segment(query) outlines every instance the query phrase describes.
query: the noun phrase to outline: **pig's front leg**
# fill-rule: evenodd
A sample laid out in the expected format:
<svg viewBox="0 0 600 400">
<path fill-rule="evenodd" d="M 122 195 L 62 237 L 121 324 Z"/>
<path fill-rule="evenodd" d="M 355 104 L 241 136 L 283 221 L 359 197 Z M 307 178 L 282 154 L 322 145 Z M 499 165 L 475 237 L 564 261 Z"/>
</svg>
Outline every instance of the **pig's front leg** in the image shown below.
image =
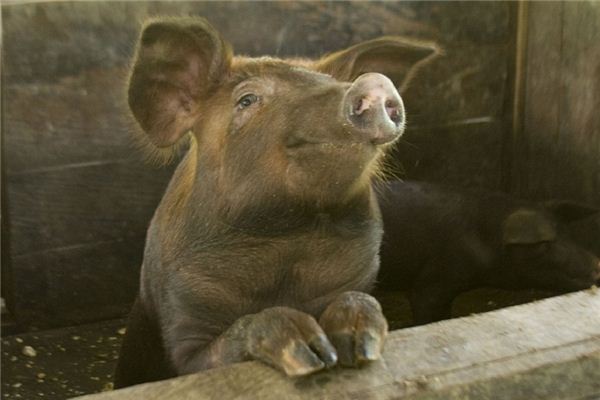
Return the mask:
<svg viewBox="0 0 600 400">
<path fill-rule="evenodd" d="M 285 307 L 272 307 L 255 314 L 251 314 L 240 318 L 228 329 L 207 346 L 203 346 L 201 341 L 186 339 L 184 334 L 173 350 L 172 359 L 179 375 L 189 373 L 248 360 L 259 360 L 280 370 L 291 376 L 305 375 L 336 364 L 338 355 L 324 332 L 313 317 L 297 310 Z"/>
<path fill-rule="evenodd" d="M 336 349 L 340 365 L 350 367 L 358 367 L 370 361 L 379 359 L 388 328 L 387 322 L 382 312 L 382 308 L 375 298 L 365 293 L 350 291 L 341 294 L 327 307 L 320 317 L 319 322 Z"/>
</svg>

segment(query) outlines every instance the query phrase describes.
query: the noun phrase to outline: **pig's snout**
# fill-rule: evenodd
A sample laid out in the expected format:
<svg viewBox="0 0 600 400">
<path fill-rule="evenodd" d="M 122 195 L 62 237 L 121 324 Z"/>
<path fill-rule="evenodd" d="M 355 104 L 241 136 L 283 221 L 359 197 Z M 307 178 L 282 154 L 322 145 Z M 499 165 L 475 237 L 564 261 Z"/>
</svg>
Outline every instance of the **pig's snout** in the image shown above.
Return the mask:
<svg viewBox="0 0 600 400">
<path fill-rule="evenodd" d="M 345 94 L 343 102 L 343 109 L 346 117 L 363 138 L 377 145 L 388 143 L 399 137 L 404 132 L 405 118 L 404 105 L 398 92 L 389 78 L 379 73 L 367 73 L 358 77 L 352 84 Z"/>
</svg>

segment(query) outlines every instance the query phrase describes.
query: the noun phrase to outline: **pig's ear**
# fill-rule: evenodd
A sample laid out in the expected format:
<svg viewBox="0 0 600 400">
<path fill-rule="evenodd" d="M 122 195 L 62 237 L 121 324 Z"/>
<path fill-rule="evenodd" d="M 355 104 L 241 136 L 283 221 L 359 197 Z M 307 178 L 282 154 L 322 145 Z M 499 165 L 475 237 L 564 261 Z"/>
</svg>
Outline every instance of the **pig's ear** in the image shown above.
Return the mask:
<svg viewBox="0 0 600 400">
<path fill-rule="evenodd" d="M 369 72 L 377 72 L 385 75 L 390 78 L 398 89 L 402 92 L 421 67 L 443 53 L 435 43 L 421 42 L 399 37 L 383 37 L 360 43 L 349 48 L 326 56 L 316 62 L 315 67 L 318 71 L 329 74 L 341 81 L 352 81 L 362 74 Z"/>
<path fill-rule="evenodd" d="M 503 244 L 507 245 L 524 244 L 533 244 L 542 242 L 555 241 L 557 234 L 556 229 L 553 223 L 542 213 L 535 210 L 522 208 L 511 213 L 504 221 L 502 234 Z"/>
<path fill-rule="evenodd" d="M 159 147 L 167 147 L 173 145 L 184 134 L 191 129 L 201 112 L 201 101 L 228 71 L 231 58 L 231 49 L 205 20 L 198 18 L 173 18 L 154 21 L 146 24 L 142 31 L 129 81 L 128 94 L 128 102 L 133 115 L 152 143 Z"/>
<path fill-rule="evenodd" d="M 545 208 L 553 214 L 559 219 L 564 222 L 572 222 L 591 216 L 600 212 L 600 209 L 572 201 L 564 200 L 551 200 L 543 203 Z"/>
</svg>

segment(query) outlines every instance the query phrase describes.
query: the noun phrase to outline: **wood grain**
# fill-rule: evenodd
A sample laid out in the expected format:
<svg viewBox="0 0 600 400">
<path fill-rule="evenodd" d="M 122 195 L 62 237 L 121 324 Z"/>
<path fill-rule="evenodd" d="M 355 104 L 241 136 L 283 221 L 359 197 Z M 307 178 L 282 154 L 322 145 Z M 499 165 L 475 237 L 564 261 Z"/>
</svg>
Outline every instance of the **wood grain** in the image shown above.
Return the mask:
<svg viewBox="0 0 600 400">
<path fill-rule="evenodd" d="M 600 7 L 596 1 L 577 2 L 538 2 L 529 4 L 529 28 L 523 133 L 517 140 L 515 159 L 513 191 L 518 195 L 531 198 L 542 199 L 551 197 L 568 198 L 600 206 L 600 118 L 597 111 L 600 106 L 600 46 Z"/>
<path fill-rule="evenodd" d="M 82 397 L 87 400 L 172 399 L 273 399 L 480 399 L 549 400 L 571 398 L 595 398 L 600 392 L 600 292 L 590 290 L 471 317 L 458 319 L 392 332 L 386 343 L 382 360 L 361 370 L 337 369 L 298 379 L 291 379 L 262 364 L 253 362 L 239 364 L 161 382 L 146 384 L 112 392 Z"/>
<path fill-rule="evenodd" d="M 18 256 L 13 258 L 15 293 L 15 308 L 20 311 L 17 315 L 22 328 L 38 330 L 55 328 L 120 317 L 127 313 L 137 291 L 144 239 L 143 234 L 117 240 L 91 243 Z"/>
<path fill-rule="evenodd" d="M 11 225 L 13 230 L 11 236 L 13 256 L 40 252 L 46 250 L 143 235 L 164 190 L 171 171 L 149 167 L 144 171 L 134 162 L 107 162 L 81 167 L 67 167 L 29 174 L 8 175 L 8 191 L 7 195 L 10 206 Z"/>
<path fill-rule="evenodd" d="M 53 2 L 3 5 L 5 56 L 8 61 L 5 73 L 9 82 L 53 82 L 66 77 L 80 74 L 89 69 L 112 67 L 126 64 L 131 56 L 140 25 L 147 17 L 165 15 L 200 15 L 206 17 L 234 46 L 237 51 L 250 55 L 310 56 L 334 50 L 381 35 L 403 35 L 439 41 L 443 45 L 483 45 L 506 44 L 510 41 L 510 5 L 505 2 L 484 3 L 458 2 L 388 2 L 366 3 L 341 1 L 337 2 L 256 2 L 252 3 L 231 1 L 221 2 L 200 1 L 164 2 L 91 1 L 83 3 Z"/>
</svg>

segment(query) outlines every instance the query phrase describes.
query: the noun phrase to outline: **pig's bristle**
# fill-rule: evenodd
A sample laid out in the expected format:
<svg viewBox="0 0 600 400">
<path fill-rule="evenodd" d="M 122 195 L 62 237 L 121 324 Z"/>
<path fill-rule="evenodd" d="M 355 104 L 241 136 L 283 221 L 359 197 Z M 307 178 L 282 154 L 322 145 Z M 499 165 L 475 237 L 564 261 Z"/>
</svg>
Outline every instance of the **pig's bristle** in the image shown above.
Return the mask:
<svg viewBox="0 0 600 400">
<path fill-rule="evenodd" d="M 132 121 L 132 127 L 130 130 L 131 134 L 132 146 L 136 148 L 142 155 L 145 161 L 151 165 L 160 166 L 165 166 L 181 158 L 188 148 L 192 139 L 192 135 L 188 133 L 173 145 L 168 147 L 160 148 L 151 143 L 147 136 L 136 123 Z"/>
<path fill-rule="evenodd" d="M 400 175 L 402 175 L 402 171 L 398 171 L 397 167 L 395 165 L 392 160 L 393 156 L 391 152 L 386 152 L 383 156 L 379 161 L 379 167 L 377 171 L 376 170 L 377 179 L 382 180 L 401 180 Z"/>
<path fill-rule="evenodd" d="M 382 154 L 378 157 L 376 159 L 369 167 L 368 175 L 372 182 L 376 184 L 380 181 L 385 181 L 391 179 L 399 179 L 397 176 L 396 171 L 394 171 L 393 165 L 388 158 L 391 157 L 389 151 L 381 151 Z"/>
</svg>

